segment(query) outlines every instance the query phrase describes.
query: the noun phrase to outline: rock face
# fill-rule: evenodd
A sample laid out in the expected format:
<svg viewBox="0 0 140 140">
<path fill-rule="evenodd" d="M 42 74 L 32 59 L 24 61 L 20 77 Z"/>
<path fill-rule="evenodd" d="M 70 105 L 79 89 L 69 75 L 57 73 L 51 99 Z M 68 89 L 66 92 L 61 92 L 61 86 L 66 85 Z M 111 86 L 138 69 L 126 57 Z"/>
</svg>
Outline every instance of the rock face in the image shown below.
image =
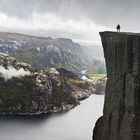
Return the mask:
<svg viewBox="0 0 140 140">
<path fill-rule="evenodd" d="M 101 32 L 100 35 L 101 35 L 107 69 L 107 77 L 108 77 L 106 89 L 104 109 L 103 112 L 103 117 L 99 118 L 95 126 L 93 134 L 93 140 L 139 140 L 140 138 L 140 34 L 128 33 L 105 32 Z"/>
<path fill-rule="evenodd" d="M 20 62 L 16 59 L 15 58 L 3 53 L 0 53 L 0 114 L 8 114 L 33 115 L 42 114 L 50 112 L 58 112 L 70 110 L 78 104 L 78 99 L 81 99 L 76 97 L 77 93 L 77 91 L 81 91 L 80 95 L 84 97 L 86 89 L 91 94 L 92 90 L 91 85 L 87 85 L 84 81 L 80 79 L 73 73 L 63 69 L 47 68 L 44 69 L 40 71 L 36 71 L 31 65 L 21 62 Z M 80 84 L 84 87 L 80 87 L 80 85 L 75 85 L 75 82 L 82 83 Z M 75 89 L 72 88 L 74 85 Z"/>
</svg>

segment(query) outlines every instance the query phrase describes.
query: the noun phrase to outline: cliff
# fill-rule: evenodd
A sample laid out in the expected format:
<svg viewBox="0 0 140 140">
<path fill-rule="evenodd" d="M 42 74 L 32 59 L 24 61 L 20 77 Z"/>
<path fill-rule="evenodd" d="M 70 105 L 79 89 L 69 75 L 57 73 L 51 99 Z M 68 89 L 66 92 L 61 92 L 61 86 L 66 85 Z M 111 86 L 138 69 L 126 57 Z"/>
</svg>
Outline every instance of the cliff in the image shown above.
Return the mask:
<svg viewBox="0 0 140 140">
<path fill-rule="evenodd" d="M 140 102 L 140 34 L 132 33 L 126 33 L 106 32 L 101 32 L 100 34 L 104 51 L 105 61 L 106 59 L 107 75 L 108 78 L 107 81 L 105 99 L 103 114 L 103 116 L 99 118 L 97 122 L 96 123 L 93 134 L 93 140 L 139 140 L 140 138 Z"/>
</svg>

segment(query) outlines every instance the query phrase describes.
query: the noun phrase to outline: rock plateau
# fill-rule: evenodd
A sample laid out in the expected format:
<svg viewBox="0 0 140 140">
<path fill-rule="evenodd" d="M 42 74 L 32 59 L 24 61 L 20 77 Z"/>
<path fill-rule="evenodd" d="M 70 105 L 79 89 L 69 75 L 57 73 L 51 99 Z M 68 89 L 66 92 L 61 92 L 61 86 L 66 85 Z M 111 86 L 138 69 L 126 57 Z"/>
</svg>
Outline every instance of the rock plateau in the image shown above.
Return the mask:
<svg viewBox="0 0 140 140">
<path fill-rule="evenodd" d="M 107 77 L 108 77 L 105 96 L 105 101 L 103 113 L 103 116 L 99 118 L 95 126 L 93 134 L 93 140 L 140 140 L 140 34 L 134 33 L 127 33 L 119 32 L 121 33 L 113 32 L 102 32 L 100 33 L 101 37 L 103 46 L 107 69 Z"/>
</svg>

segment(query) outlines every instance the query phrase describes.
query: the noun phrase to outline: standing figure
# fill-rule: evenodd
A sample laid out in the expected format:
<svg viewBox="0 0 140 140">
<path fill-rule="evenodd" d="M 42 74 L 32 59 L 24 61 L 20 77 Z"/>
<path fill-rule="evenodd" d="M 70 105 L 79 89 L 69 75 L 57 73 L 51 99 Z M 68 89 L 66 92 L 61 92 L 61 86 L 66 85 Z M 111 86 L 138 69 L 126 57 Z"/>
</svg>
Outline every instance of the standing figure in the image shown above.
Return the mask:
<svg viewBox="0 0 140 140">
<path fill-rule="evenodd" d="M 119 23 L 116 28 L 118 33 L 119 32 L 120 32 L 121 27 L 120 27 Z"/>
</svg>

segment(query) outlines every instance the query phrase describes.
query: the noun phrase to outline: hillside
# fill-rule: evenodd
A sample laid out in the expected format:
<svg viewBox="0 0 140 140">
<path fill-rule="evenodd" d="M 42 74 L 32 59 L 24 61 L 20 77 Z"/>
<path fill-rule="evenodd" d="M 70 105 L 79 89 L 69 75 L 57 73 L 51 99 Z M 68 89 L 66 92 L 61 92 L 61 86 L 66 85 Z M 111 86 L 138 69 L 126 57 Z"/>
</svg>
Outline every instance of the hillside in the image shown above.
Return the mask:
<svg viewBox="0 0 140 140">
<path fill-rule="evenodd" d="M 75 74 L 64 69 L 46 68 L 40 71 L 38 71 L 30 65 L 19 61 L 13 57 L 10 57 L 9 55 L 2 53 L 0 53 L 0 114 L 20 114 L 33 115 L 51 112 L 59 112 L 69 110 L 77 105 L 79 100 L 81 100 L 88 97 L 88 96 L 94 92 L 94 90 L 93 85 L 85 81 L 84 81 L 75 75 Z"/>
<path fill-rule="evenodd" d="M 7 53 L 14 57 L 18 58 L 19 60 L 30 64 L 37 69 L 41 69 L 47 66 L 47 67 L 51 67 L 64 68 L 74 72 L 76 71 L 80 71 L 90 66 L 92 62 L 88 55 L 83 51 L 83 47 L 79 44 L 74 42 L 70 39 L 59 38 L 43 37 L 38 37 L 26 35 L 15 33 L 4 33 L 0 32 L 0 52 Z"/>
</svg>

